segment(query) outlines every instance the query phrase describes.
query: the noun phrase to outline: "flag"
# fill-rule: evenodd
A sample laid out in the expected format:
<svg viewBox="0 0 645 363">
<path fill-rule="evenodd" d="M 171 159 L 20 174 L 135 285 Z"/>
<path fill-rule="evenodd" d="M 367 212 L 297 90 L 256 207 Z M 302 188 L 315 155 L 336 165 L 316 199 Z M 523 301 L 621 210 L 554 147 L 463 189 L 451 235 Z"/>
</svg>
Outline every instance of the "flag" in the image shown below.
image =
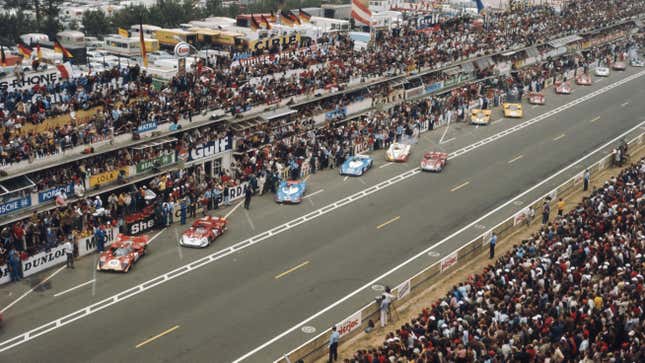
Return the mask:
<svg viewBox="0 0 645 363">
<path fill-rule="evenodd" d="M 369 9 L 369 4 L 368 0 L 352 0 L 352 10 L 351 15 L 354 20 L 358 23 L 370 26 L 370 19 L 372 15 L 371 11 Z"/>
<path fill-rule="evenodd" d="M 121 28 L 119 26 L 118 30 L 118 34 L 122 37 L 125 38 L 129 38 L 129 33 L 127 29 Z"/>
<path fill-rule="evenodd" d="M 40 60 L 42 59 L 42 53 L 41 48 L 39 43 L 37 43 L 36 46 L 36 50 L 37 60 L 41 61 Z"/>
<path fill-rule="evenodd" d="M 250 24 L 250 28 L 255 31 L 256 29 L 257 31 L 260 27 L 260 25 L 257 21 L 253 15 L 251 15 Z"/>
<path fill-rule="evenodd" d="M 22 43 L 20 43 L 17 45 L 18 51 L 25 59 L 29 59 L 31 57 L 33 50 L 26 45 Z"/>
<path fill-rule="evenodd" d="M 144 38 L 144 34 L 143 29 L 142 22 L 140 19 L 139 30 L 139 36 L 141 52 L 141 55 L 143 62 L 144 67 L 147 68 L 148 66 L 148 61 L 145 43 Z"/>
<path fill-rule="evenodd" d="M 484 4 L 483 4 L 482 0 L 476 0 L 476 4 L 478 12 L 479 13 L 481 13 L 484 8 Z"/>
<path fill-rule="evenodd" d="M 289 10 L 287 12 L 287 16 L 289 16 L 289 17 L 293 22 L 299 24 L 297 25 L 301 25 L 302 24 L 298 16 L 297 16 Z"/>
<path fill-rule="evenodd" d="M 310 22 L 311 16 L 310 14 L 301 9 L 299 9 L 299 18 L 304 22 Z"/>
<path fill-rule="evenodd" d="M 266 28 L 267 30 L 271 30 L 272 27 L 270 23 L 264 15 L 261 16 L 262 21 L 266 24 Z"/>
<path fill-rule="evenodd" d="M 65 58 L 73 58 L 73 56 L 66 48 L 62 46 L 58 40 L 55 40 L 54 43 L 54 51 L 60 53 L 62 53 Z"/>
<path fill-rule="evenodd" d="M 3 45 L 0 45 L 0 64 L 2 67 L 6 67 L 6 57 Z"/>
<path fill-rule="evenodd" d="M 289 26 L 293 27 L 294 23 L 287 14 L 283 11 L 280 14 L 280 24 Z"/>
<path fill-rule="evenodd" d="M 60 73 L 62 79 L 68 79 L 72 78 L 73 73 L 72 72 L 72 67 L 69 61 L 62 64 L 57 64 L 56 66 Z"/>
</svg>

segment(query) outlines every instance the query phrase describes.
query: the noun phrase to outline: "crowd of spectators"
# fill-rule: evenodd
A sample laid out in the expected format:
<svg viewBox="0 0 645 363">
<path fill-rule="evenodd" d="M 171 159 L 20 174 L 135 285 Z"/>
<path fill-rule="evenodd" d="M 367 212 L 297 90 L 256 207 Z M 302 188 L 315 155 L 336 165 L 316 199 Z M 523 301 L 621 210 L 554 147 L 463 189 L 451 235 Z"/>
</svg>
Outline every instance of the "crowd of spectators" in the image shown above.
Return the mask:
<svg viewBox="0 0 645 363">
<path fill-rule="evenodd" d="M 340 87 L 351 79 L 362 79 L 435 67 L 473 56 L 488 54 L 520 46 L 541 43 L 554 36 L 598 28 L 643 12 L 645 5 L 640 1 L 596 0 L 568 2 L 559 15 L 550 7 L 538 6 L 512 12 L 489 13 L 483 25 L 466 16 L 444 19 L 430 31 L 418 31 L 414 20 L 392 30 L 379 32 L 375 42 L 363 50 L 355 50 L 349 35 L 341 33 L 324 37 L 299 59 L 284 58 L 274 63 L 250 64 L 221 61 L 174 78 L 165 90 L 153 90 L 151 77 L 137 67 L 119 68 L 56 83 L 49 86 L 17 91 L 1 90 L 0 94 L 2 129 L 0 163 L 5 165 L 53 154 L 74 146 L 107 139 L 116 134 L 133 131 L 141 124 L 151 122 L 175 122 L 181 117 L 189 118 L 205 109 L 223 109 L 234 114 L 258 105 L 302 95 L 311 95 L 318 90 Z M 100 106 L 95 113 L 84 119 L 73 119 L 63 125 L 37 129 L 26 126 L 42 124 L 48 117 L 63 113 L 75 114 L 79 110 L 94 110 L 93 106 Z"/>
<path fill-rule="evenodd" d="M 645 210 L 645 160 L 641 160 L 597 188 L 569 212 L 546 221 L 539 231 L 517 245 L 480 273 L 453 287 L 447 295 L 425 308 L 410 322 L 387 334 L 381 346 L 358 350 L 347 362 L 528 362 L 642 362 L 645 358 L 644 266 L 645 229 L 643 221 Z"/>
</svg>

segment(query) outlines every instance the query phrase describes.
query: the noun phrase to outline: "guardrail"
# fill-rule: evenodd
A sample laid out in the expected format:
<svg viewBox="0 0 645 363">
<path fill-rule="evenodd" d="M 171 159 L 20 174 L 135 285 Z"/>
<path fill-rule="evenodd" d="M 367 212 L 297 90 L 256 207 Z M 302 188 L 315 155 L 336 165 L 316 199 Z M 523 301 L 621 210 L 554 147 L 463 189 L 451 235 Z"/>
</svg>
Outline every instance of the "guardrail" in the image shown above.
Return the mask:
<svg viewBox="0 0 645 363">
<path fill-rule="evenodd" d="M 538 216 L 546 197 L 551 197 L 551 204 L 555 205 L 558 197 L 562 197 L 570 194 L 582 186 L 584 170 L 580 172 L 555 188 L 544 194 L 522 209 L 451 253 L 407 279 L 401 282 L 392 291 L 395 297 L 400 297 L 395 301 L 407 301 L 416 292 L 422 291 L 435 282 L 435 278 L 445 272 L 463 264 L 488 249 L 488 243 L 493 232 L 501 239 L 511 235 L 525 227 L 527 213 L 531 206 Z M 305 343 L 276 360 L 275 362 L 294 362 L 300 359 L 311 361 L 322 358 L 327 352 L 329 335 L 332 329 L 327 329 Z M 345 341 L 363 331 L 357 327 L 372 319 L 377 320 L 379 312 L 378 305 L 371 301 L 352 314 L 351 314 L 336 325 L 340 329 L 346 328 L 342 324 L 348 324 L 346 334 L 342 337 Z M 588 169 L 592 177 L 609 168 L 613 155 L 609 154 L 603 157 L 598 161 L 590 165 Z M 642 145 L 645 138 L 645 133 L 641 133 L 627 143 L 631 150 Z"/>
</svg>

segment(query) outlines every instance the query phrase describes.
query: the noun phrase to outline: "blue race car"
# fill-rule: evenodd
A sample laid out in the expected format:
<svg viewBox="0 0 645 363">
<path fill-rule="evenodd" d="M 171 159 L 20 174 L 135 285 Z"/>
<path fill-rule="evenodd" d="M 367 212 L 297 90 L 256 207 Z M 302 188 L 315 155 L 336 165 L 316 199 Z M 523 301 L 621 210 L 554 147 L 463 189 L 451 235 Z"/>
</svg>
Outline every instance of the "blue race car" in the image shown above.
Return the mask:
<svg viewBox="0 0 645 363">
<path fill-rule="evenodd" d="M 296 204 L 301 202 L 303 198 L 304 194 L 306 190 L 306 182 L 299 180 L 282 180 L 279 185 L 275 200 L 278 203 L 289 203 Z"/>
<path fill-rule="evenodd" d="M 373 165 L 373 160 L 371 157 L 364 155 L 356 155 L 347 159 L 341 166 L 339 170 L 340 175 L 361 176 Z"/>
</svg>

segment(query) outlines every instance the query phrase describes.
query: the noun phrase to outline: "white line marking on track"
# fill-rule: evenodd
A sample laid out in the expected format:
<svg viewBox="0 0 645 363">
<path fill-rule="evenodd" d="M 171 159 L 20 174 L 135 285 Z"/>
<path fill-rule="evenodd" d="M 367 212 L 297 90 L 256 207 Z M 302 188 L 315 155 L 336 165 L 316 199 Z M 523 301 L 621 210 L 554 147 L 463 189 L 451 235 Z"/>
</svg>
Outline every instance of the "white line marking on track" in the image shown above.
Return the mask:
<svg viewBox="0 0 645 363">
<path fill-rule="evenodd" d="M 279 279 L 294 271 L 299 269 L 309 264 L 311 262 L 308 260 L 298 265 L 293 267 L 288 270 L 281 273 L 275 276 L 274 279 Z"/>
<path fill-rule="evenodd" d="M 384 168 L 390 166 L 394 164 L 393 162 L 388 162 L 384 164 L 379 166 L 379 168 Z"/>
<path fill-rule="evenodd" d="M 250 215 L 247 210 L 244 210 L 245 215 L 248 222 L 252 230 L 255 230 L 255 227 L 251 219 Z"/>
<path fill-rule="evenodd" d="M 523 158 L 524 156 L 521 154 L 512 159 L 508 161 L 508 164 L 510 164 L 518 160 Z"/>
<path fill-rule="evenodd" d="M 91 266 L 93 272 L 92 273 L 92 278 L 93 276 L 92 283 L 92 288 L 91 292 L 93 298 L 94 297 L 96 293 L 96 274 L 97 270 L 96 267 L 98 263 L 99 255 L 97 255 L 94 260 L 94 262 Z"/>
<path fill-rule="evenodd" d="M 439 144 L 442 144 L 443 142 L 443 140 L 447 133 L 450 125 L 450 120 L 448 120 L 448 122 L 446 126 L 446 128 L 443 133 L 439 141 Z"/>
<path fill-rule="evenodd" d="M 622 102 L 621 107 L 624 107 L 630 104 L 629 101 L 627 101 L 623 103 Z"/>
<path fill-rule="evenodd" d="M 168 227 L 165 227 L 162 229 L 152 237 L 150 239 L 148 243 L 149 246 L 153 241 L 155 239 L 161 235 L 166 229 Z"/>
<path fill-rule="evenodd" d="M 557 141 L 565 137 L 565 134 L 562 134 L 558 136 L 553 139 L 553 141 Z"/>
<path fill-rule="evenodd" d="M 596 116 L 598 117 L 594 117 L 591 121 L 590 119 L 590 123 L 593 123 L 599 120 L 600 120 L 600 116 Z"/>
<path fill-rule="evenodd" d="M 91 279 L 93 280 L 90 280 L 80 284 L 68 289 L 58 293 L 54 294 L 54 297 L 57 297 L 65 294 L 80 288 L 87 285 L 95 282 L 95 279 Z"/>
<path fill-rule="evenodd" d="M 344 182 L 348 180 L 349 176 L 345 176 L 343 180 Z"/>
<path fill-rule="evenodd" d="M 224 217 L 226 219 L 228 219 L 229 216 L 244 202 L 242 201 L 241 201 L 233 207 Z"/>
<path fill-rule="evenodd" d="M 301 224 L 315 219 L 345 205 L 373 194 L 419 173 L 420 169 L 416 167 L 394 177 L 367 188 L 339 201 L 332 203 L 270 230 L 237 243 L 229 247 L 215 252 L 190 263 L 176 268 L 166 273 L 161 274 L 141 284 L 137 285 L 69 314 L 1 342 L 0 343 L 0 352 L 6 351 L 16 346 L 23 344 L 43 335 L 116 304 L 208 264 L 207 262 L 201 263 L 195 267 L 190 267 L 198 261 L 214 262 L 231 255 L 236 252 L 257 244 Z M 522 128 L 547 118 L 639 77 L 645 74 L 645 70 L 616 82 L 587 95 L 534 118 L 476 143 L 451 153 L 450 159 L 463 155 L 480 147 L 510 134 Z M 304 324 L 300 323 L 239 358 L 238 361 L 249 357 Z M 331 309 L 360 292 L 361 288 L 309 318 L 305 320 L 307 322 Z M 645 124 L 644 121 L 598 149 L 601 149 L 613 143 L 629 133 Z M 386 275 L 398 269 L 409 262 L 404 262 Z M 366 286 L 371 286 L 382 278 L 380 277 Z M 123 296 L 124 291 L 130 292 Z M 587 159 L 584 157 L 577 162 Z M 542 183 L 547 182 L 546 178 Z"/>
<path fill-rule="evenodd" d="M 454 192 L 468 185 L 469 183 L 470 185 L 470 181 L 467 181 L 451 189 L 451 192 Z"/>
<path fill-rule="evenodd" d="M 440 144 L 445 144 L 455 140 L 456 138 L 457 137 L 452 137 L 452 138 L 445 140 Z"/>
<path fill-rule="evenodd" d="M 534 190 L 547 183 L 554 178 L 595 154 L 599 151 L 611 145 L 641 126 L 644 122 L 630 129 L 586 155 L 530 188 L 497 207 L 484 215 L 433 245 L 413 256 L 369 282 L 340 299 L 281 333 L 268 341 L 233 361 L 233 363 L 238 363 L 248 358 L 302 326 L 309 323 L 315 319 L 351 298 L 376 283 L 383 280 L 390 275 L 420 257 L 425 255 L 450 240 L 464 231 L 479 223 L 486 218 L 509 205 L 514 201 L 523 197 Z M 312 338 L 312 340 L 321 337 L 319 336 Z M 279 362 L 279 358 L 274 361 Z M 326 332 L 320 333 L 325 334 Z"/>
<path fill-rule="evenodd" d="M 303 198 L 306 199 L 310 198 L 324 191 L 324 189 L 320 189 L 310 194 L 305 195 Z"/>
<path fill-rule="evenodd" d="M 12 302 L 10 303 L 1 310 L 0 309 L 0 313 L 3 313 L 28 295 L 43 284 L 52 278 L 60 272 L 65 269 L 66 269 L 66 266 L 62 266 L 47 277 L 41 281 L 36 285 Z"/>
<path fill-rule="evenodd" d="M 501 118 L 497 120 L 496 120 L 490 123 L 493 124 L 497 124 L 503 121 L 504 119 L 505 118 Z"/>
</svg>

